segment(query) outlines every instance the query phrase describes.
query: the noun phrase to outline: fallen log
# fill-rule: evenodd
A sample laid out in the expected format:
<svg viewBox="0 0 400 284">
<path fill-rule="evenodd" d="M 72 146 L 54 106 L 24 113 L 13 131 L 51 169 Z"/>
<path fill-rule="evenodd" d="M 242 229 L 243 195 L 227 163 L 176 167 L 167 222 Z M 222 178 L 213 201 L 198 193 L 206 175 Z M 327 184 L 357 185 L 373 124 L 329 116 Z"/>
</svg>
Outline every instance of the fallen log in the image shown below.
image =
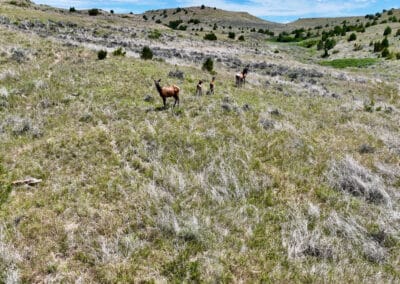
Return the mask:
<svg viewBox="0 0 400 284">
<path fill-rule="evenodd" d="M 18 186 L 26 184 L 27 185 L 32 186 L 42 182 L 42 179 L 31 178 L 31 177 L 29 178 L 25 178 L 27 179 L 13 181 L 11 184 L 14 186 Z"/>
</svg>

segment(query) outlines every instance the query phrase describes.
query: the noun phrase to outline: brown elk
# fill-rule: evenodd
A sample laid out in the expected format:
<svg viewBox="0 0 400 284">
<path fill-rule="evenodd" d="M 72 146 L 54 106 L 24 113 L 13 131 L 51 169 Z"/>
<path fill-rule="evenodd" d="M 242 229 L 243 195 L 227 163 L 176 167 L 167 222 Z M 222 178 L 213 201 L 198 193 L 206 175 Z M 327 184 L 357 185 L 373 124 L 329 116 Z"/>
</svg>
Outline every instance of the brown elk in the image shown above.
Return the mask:
<svg viewBox="0 0 400 284">
<path fill-rule="evenodd" d="M 179 93 L 180 89 L 178 86 L 174 85 L 161 87 L 160 84 L 161 79 L 157 80 L 154 80 L 155 85 L 158 92 L 163 100 L 164 108 L 166 107 L 166 98 L 171 97 L 172 97 L 175 99 L 174 106 L 178 103 L 178 107 L 179 105 Z"/>
<path fill-rule="evenodd" d="M 245 81 L 247 74 L 249 70 L 248 67 L 245 67 L 242 72 L 238 73 L 235 75 L 236 81 L 236 87 L 242 87 L 240 86 L 245 85 Z"/>
<path fill-rule="evenodd" d="M 196 88 L 196 95 L 201 96 L 203 94 L 202 89 L 202 85 L 203 81 L 201 80 L 200 80 L 197 85 Z"/>
<path fill-rule="evenodd" d="M 209 95 L 214 94 L 215 84 L 215 77 L 212 77 L 212 79 L 209 86 L 209 91 L 206 93 Z"/>
</svg>

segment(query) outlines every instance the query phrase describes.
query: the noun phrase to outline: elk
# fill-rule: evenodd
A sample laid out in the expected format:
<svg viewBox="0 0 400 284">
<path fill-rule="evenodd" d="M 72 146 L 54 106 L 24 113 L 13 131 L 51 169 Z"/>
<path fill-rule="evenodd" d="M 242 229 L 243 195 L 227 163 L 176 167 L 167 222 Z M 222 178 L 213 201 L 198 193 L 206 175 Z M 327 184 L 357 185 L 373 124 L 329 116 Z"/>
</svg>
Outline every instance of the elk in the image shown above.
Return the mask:
<svg viewBox="0 0 400 284">
<path fill-rule="evenodd" d="M 164 108 L 166 108 L 166 100 L 168 97 L 172 97 L 175 99 L 174 106 L 178 103 L 178 107 L 179 105 L 179 93 L 180 89 L 178 86 L 174 85 L 161 87 L 160 84 L 161 79 L 157 80 L 154 80 L 155 85 L 157 90 L 159 94 L 163 100 Z"/>
<path fill-rule="evenodd" d="M 201 80 L 200 80 L 197 85 L 196 88 L 196 95 L 202 96 L 200 95 L 204 94 L 202 92 L 202 85 L 203 81 Z"/>
<path fill-rule="evenodd" d="M 212 79 L 209 86 L 209 91 L 206 93 L 209 95 L 214 94 L 215 84 L 215 77 L 212 77 Z"/>
<path fill-rule="evenodd" d="M 236 87 L 242 87 L 240 86 L 245 85 L 245 81 L 247 74 L 249 70 L 248 67 L 245 67 L 242 72 L 238 73 L 235 75 L 236 81 Z"/>
</svg>

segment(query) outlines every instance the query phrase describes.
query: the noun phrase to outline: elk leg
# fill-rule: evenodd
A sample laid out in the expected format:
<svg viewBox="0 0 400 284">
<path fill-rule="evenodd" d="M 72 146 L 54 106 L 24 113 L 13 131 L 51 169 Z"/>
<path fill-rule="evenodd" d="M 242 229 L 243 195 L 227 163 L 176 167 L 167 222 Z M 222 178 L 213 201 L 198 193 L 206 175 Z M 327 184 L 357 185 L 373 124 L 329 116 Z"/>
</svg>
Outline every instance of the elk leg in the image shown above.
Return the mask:
<svg viewBox="0 0 400 284">
<path fill-rule="evenodd" d="M 163 103 L 165 109 L 166 107 L 166 99 L 167 98 L 163 97 Z"/>
</svg>

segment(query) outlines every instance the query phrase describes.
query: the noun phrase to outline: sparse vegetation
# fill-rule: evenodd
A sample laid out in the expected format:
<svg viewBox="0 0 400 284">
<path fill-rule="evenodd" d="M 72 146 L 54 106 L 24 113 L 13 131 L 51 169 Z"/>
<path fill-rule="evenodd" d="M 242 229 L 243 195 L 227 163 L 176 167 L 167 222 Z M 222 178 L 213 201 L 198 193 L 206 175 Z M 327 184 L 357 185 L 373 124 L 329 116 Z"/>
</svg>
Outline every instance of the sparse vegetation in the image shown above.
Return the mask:
<svg viewBox="0 0 400 284">
<path fill-rule="evenodd" d="M 245 39 L 243 35 L 240 35 L 238 38 L 239 41 L 244 41 Z"/>
<path fill-rule="evenodd" d="M 233 32 L 229 32 L 228 34 L 228 38 L 233 39 L 235 39 L 235 33 Z"/>
</svg>

